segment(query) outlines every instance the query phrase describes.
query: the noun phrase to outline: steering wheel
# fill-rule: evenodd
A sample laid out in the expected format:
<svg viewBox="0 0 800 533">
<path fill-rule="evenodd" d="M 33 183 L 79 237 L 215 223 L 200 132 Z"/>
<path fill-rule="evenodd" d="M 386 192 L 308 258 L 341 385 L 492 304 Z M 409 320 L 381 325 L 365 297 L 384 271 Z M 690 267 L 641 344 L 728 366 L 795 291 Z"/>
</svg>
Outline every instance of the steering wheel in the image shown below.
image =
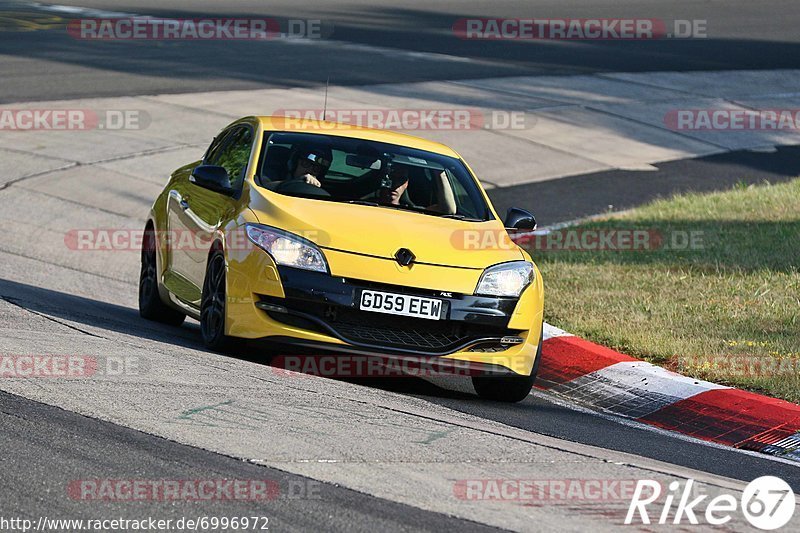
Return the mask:
<svg viewBox="0 0 800 533">
<path fill-rule="evenodd" d="M 296 179 L 289 179 L 284 181 L 283 181 L 275 188 L 275 192 L 283 194 L 311 197 L 329 198 L 331 194 L 321 187 L 319 187 L 309 184 L 302 180 Z"/>
</svg>

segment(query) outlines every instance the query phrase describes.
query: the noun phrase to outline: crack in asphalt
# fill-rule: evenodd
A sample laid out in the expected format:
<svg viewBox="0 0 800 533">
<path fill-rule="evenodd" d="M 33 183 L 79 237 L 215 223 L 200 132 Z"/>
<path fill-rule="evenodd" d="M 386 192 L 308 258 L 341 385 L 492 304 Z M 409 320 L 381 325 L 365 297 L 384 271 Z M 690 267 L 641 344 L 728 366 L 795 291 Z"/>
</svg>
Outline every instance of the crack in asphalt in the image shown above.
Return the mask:
<svg viewBox="0 0 800 533">
<path fill-rule="evenodd" d="M 74 205 L 98 211 L 98 212 L 126 218 L 133 218 L 130 214 L 119 212 L 89 204 L 83 203 L 76 200 L 65 198 L 64 197 L 23 186 L 22 188 L 32 193 L 55 199 Z"/>
<path fill-rule="evenodd" d="M 157 148 L 150 149 L 128 154 L 93 161 L 86 163 L 75 161 L 68 165 L 61 167 L 27 175 L 6 182 L 0 186 L 0 191 L 8 190 L 10 186 L 26 180 L 52 173 L 60 172 L 81 166 L 91 167 L 97 165 L 151 155 L 176 151 L 180 149 L 201 146 L 205 145 L 202 143 L 180 143 L 180 144 Z M 38 154 L 18 149 L 14 149 L 12 150 L 26 155 L 38 157 Z M 2 149 L 10 150 L 7 147 Z"/>
<path fill-rule="evenodd" d="M 156 349 L 150 346 L 146 346 L 121 339 L 115 339 L 92 333 L 72 325 L 64 321 L 57 319 L 42 312 L 36 311 L 25 306 L 21 299 L 4 295 L 0 295 L 0 299 L 25 311 L 73 330 L 92 337 L 97 338 L 111 342 L 121 343 L 133 348 L 156 353 L 167 356 L 177 356 L 174 352 Z M 100 318 L 110 323 L 123 324 L 128 324 L 123 322 L 108 319 L 104 317 L 88 314 L 94 318 Z M 120 335 L 130 337 L 131 334 L 120 332 Z M 163 341 L 152 339 L 156 343 L 164 343 L 167 341 Z M 205 364 L 202 366 L 211 366 Z"/>
<path fill-rule="evenodd" d="M 201 112 L 205 115 L 214 115 L 235 120 L 241 116 L 239 115 L 231 114 L 209 109 L 200 105 L 196 106 L 178 103 L 177 102 L 160 100 L 155 97 L 147 96 L 141 96 L 140 99 L 146 101 L 194 112 Z"/>
<path fill-rule="evenodd" d="M 40 258 L 24 254 L 3 248 L 0 248 L 0 253 L 6 253 L 18 257 L 39 262 L 48 265 L 66 269 L 75 272 L 95 276 L 112 281 L 130 285 L 136 285 L 128 280 L 116 278 L 102 274 L 87 271 L 59 263 L 57 263 Z"/>
<path fill-rule="evenodd" d="M 17 298 L 1 295 L 0 294 L 0 299 L 8 303 L 24 310 L 30 313 L 48 320 L 71 329 L 92 337 L 98 338 L 106 340 L 111 340 L 111 339 L 87 331 L 42 313 L 26 307 L 19 302 Z"/>
<path fill-rule="evenodd" d="M 68 165 L 31 174 L 10 180 L 0 185 L 0 191 L 3 191 L 20 182 L 30 179 L 46 175 L 51 173 L 55 173 L 81 166 L 80 162 L 74 162 Z M 28 155 L 35 155 L 28 152 L 22 152 Z"/>
</svg>

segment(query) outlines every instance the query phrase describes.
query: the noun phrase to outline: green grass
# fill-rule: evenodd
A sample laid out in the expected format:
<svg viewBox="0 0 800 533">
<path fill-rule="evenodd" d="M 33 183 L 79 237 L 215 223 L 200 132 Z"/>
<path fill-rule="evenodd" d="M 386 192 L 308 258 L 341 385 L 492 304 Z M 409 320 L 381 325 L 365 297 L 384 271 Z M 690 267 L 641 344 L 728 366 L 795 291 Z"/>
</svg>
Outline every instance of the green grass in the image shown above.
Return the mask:
<svg viewBox="0 0 800 533">
<path fill-rule="evenodd" d="M 800 183 L 800 179 L 776 185 L 738 186 L 732 190 L 714 194 L 686 194 L 655 202 L 620 215 L 610 215 L 575 227 L 579 229 L 642 229 L 659 231 L 668 245 L 671 236 L 692 233 L 701 237 L 701 245 L 691 249 L 670 250 L 664 247 L 643 251 L 566 251 L 530 250 L 545 279 L 545 311 L 548 322 L 582 337 L 685 374 L 800 402 Z M 734 361 L 762 364 L 761 371 L 745 373 L 730 364 Z M 779 371 L 769 370 L 775 359 L 780 361 Z"/>
</svg>

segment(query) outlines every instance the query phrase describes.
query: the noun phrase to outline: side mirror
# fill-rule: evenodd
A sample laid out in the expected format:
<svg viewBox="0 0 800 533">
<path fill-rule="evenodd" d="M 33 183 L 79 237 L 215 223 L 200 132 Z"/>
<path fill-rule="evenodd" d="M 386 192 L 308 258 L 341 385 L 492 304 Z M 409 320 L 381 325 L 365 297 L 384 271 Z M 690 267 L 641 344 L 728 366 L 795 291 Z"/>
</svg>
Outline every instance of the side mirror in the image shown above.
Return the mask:
<svg viewBox="0 0 800 533">
<path fill-rule="evenodd" d="M 527 211 L 522 209 L 512 207 L 507 211 L 504 223 L 504 227 L 508 229 L 525 230 L 535 230 L 537 225 L 534 215 Z"/>
<path fill-rule="evenodd" d="M 196 185 L 221 194 L 232 196 L 235 192 L 230 183 L 230 179 L 226 170 L 222 166 L 208 165 L 200 165 L 194 169 L 189 179 L 190 182 Z"/>
</svg>

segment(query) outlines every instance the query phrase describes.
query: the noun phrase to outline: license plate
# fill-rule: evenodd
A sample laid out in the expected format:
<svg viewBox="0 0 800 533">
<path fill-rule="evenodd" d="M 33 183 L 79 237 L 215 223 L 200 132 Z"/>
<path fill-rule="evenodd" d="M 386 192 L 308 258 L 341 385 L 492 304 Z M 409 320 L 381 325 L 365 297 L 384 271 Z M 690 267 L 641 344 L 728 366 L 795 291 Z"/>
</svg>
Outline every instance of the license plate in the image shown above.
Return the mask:
<svg viewBox="0 0 800 533">
<path fill-rule="evenodd" d="M 363 290 L 360 297 L 359 309 L 367 311 L 437 320 L 441 318 L 444 302 L 437 299 L 367 290 Z"/>
</svg>

